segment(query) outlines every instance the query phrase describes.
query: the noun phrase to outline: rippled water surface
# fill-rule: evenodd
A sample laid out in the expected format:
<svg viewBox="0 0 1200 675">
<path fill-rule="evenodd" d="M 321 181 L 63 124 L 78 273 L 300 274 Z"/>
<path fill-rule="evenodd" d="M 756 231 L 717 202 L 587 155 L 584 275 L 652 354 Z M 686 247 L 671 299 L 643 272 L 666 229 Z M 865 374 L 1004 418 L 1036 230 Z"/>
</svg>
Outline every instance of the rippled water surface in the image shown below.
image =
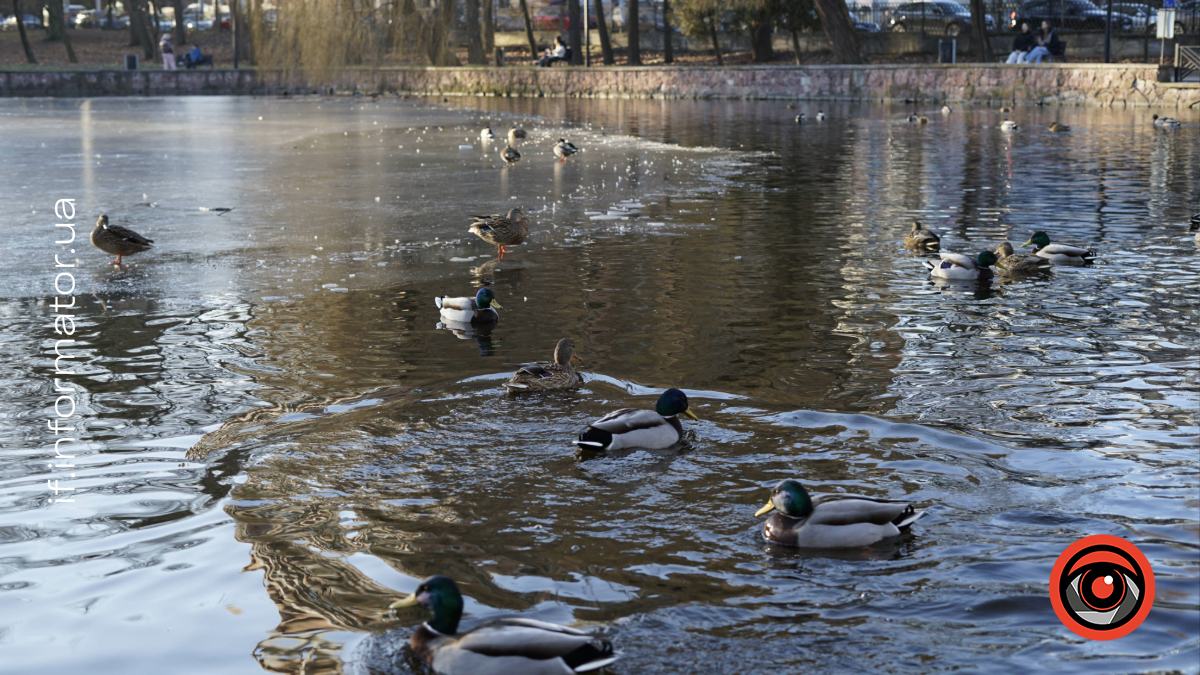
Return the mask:
<svg viewBox="0 0 1200 675">
<path fill-rule="evenodd" d="M 800 125 L 782 103 L 535 100 L 261 99 L 0 100 L 3 243 L 0 377 L 7 392 L 0 422 L 0 655 L 3 672 L 411 673 L 404 642 L 422 613 L 388 614 L 387 605 L 433 572 L 456 577 L 468 598 L 466 624 L 505 613 L 585 626 L 607 624 L 625 658 L 610 673 L 925 671 L 1196 672 L 1200 657 L 1200 517 L 1197 438 L 1200 256 L 1186 221 L 1200 206 L 1200 124 L 1158 132 L 1145 111 L 1017 108 L 1018 132 L 1001 133 L 997 111 L 967 107 L 921 128 L 903 121 L 909 109 L 826 105 L 829 121 Z M 1141 629 L 1116 642 L 1084 642 L 1055 619 L 1046 590 L 1053 561 L 1074 539 L 1101 532 L 1130 539 L 1148 555 L 1157 577 L 1156 605 Z M 775 481 L 792 475 L 818 490 L 912 499 L 930 511 L 908 534 L 867 549 L 811 555 L 765 545 L 754 513 Z M 1057 240 L 1096 248 L 1096 264 L 1014 282 L 935 286 L 900 240 L 914 217 L 941 232 L 945 250 L 974 252 L 1045 229 Z M 593 418 L 622 405 L 648 407 L 666 386 L 683 387 L 701 419 L 673 449 L 577 458 L 568 442 Z M 53 255 L 77 259 L 77 435 L 75 468 L 50 467 L 54 395 Z M 158 241 L 121 272 L 82 240 L 73 256 L 55 244 L 53 201 L 75 197 L 84 233 L 100 212 Z M 587 382 L 575 392 L 511 399 L 499 386 L 514 362 L 546 358 L 564 336 L 576 339 Z M 494 331 L 440 330 L 434 295 L 467 295 L 489 284 L 505 308 Z M 505 259 L 466 232 L 467 215 L 521 205 L 532 219 L 532 237 Z M 485 122 L 505 131 L 514 120 L 531 130 L 520 165 L 510 171 L 477 137 Z M 585 149 L 563 165 L 548 150 L 561 135 Z M 52 503 L 46 480 L 74 487 L 75 503 Z M 1055 118 L 1074 127 L 1069 135 L 1044 131 Z"/>
</svg>

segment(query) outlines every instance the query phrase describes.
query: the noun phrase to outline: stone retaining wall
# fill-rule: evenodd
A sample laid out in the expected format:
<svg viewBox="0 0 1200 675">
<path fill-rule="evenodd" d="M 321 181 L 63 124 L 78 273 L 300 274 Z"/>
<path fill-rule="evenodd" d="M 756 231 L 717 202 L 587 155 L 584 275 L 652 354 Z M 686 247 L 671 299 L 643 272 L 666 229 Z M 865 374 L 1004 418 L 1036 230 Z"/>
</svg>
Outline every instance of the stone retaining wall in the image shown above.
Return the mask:
<svg viewBox="0 0 1200 675">
<path fill-rule="evenodd" d="M 1102 64 L 1057 64 L 1034 66 L 960 64 L 930 65 L 685 67 L 509 68 L 471 67 L 452 68 L 408 67 L 344 70 L 336 74 L 330 87 L 338 92 L 399 92 L 442 95 L 671 98 L 980 101 L 1032 102 L 1063 105 L 1146 106 L 1169 108 L 1200 107 L 1200 85 L 1158 83 L 1156 65 Z M 305 93 L 314 91 L 265 72 L 260 79 L 254 70 L 204 70 L 196 71 L 0 71 L 0 96 L 65 96 L 250 94 Z"/>
</svg>

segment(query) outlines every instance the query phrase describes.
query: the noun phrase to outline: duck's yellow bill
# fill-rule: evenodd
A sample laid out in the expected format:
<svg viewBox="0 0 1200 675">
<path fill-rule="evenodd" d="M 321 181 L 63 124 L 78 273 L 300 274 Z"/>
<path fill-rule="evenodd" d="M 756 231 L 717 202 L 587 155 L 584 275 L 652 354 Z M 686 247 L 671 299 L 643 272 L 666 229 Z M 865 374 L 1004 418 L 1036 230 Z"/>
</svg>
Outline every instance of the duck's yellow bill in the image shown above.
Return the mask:
<svg viewBox="0 0 1200 675">
<path fill-rule="evenodd" d="M 775 509 L 774 503 L 768 502 L 767 504 L 754 513 L 755 517 L 761 516 Z"/>
<path fill-rule="evenodd" d="M 699 419 L 691 410 L 685 410 L 684 413 L 688 416 L 692 418 L 693 420 L 700 421 L 700 417 Z"/>
<path fill-rule="evenodd" d="M 1020 246 L 1023 247 L 1028 246 L 1032 244 L 1032 239 L 1030 239 Z"/>
<path fill-rule="evenodd" d="M 410 595 L 389 605 L 389 609 L 396 609 L 407 608 L 415 606 L 419 603 L 416 594 L 410 594 Z"/>
<path fill-rule="evenodd" d="M 490 306 L 491 306 L 498 309 L 503 309 L 502 305 L 500 305 L 497 301 L 493 300 L 490 302 Z"/>
</svg>

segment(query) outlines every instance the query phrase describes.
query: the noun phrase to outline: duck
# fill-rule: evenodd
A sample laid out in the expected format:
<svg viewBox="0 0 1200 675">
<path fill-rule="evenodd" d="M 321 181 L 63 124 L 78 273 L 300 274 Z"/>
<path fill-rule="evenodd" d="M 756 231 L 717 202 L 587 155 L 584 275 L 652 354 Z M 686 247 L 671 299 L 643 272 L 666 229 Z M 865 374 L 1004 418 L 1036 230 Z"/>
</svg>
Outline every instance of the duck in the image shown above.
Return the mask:
<svg viewBox="0 0 1200 675">
<path fill-rule="evenodd" d="M 565 162 L 566 158 L 571 156 L 579 151 L 579 149 L 571 143 L 560 137 L 553 149 L 555 156 L 558 157 L 560 162 Z"/>
<path fill-rule="evenodd" d="M 999 109 L 1001 113 L 1010 113 L 1012 112 L 1012 108 L 1008 106 L 1003 106 Z"/>
<path fill-rule="evenodd" d="M 148 239 L 129 229 L 118 225 L 110 225 L 108 215 L 100 215 L 90 237 L 91 243 L 99 250 L 118 257 L 110 263 L 120 267 L 123 257 L 133 255 L 153 248 L 153 240 Z"/>
<path fill-rule="evenodd" d="M 527 133 L 524 129 L 514 126 L 513 125 L 508 132 L 507 136 L 508 144 L 512 146 L 516 146 L 519 139 L 524 139 L 527 137 Z"/>
<path fill-rule="evenodd" d="M 1018 129 L 1018 124 L 1015 122 L 1004 118 L 1000 125 L 1000 129 L 1004 131 L 1013 131 Z"/>
<path fill-rule="evenodd" d="M 518 369 L 504 385 L 509 393 L 518 393 L 569 388 L 575 387 L 579 382 L 579 378 L 572 365 L 572 360 L 581 360 L 575 353 L 575 345 L 571 338 L 562 338 L 556 345 L 552 363 L 542 362 L 520 364 Z"/>
<path fill-rule="evenodd" d="M 919 116 L 917 119 L 917 123 L 920 125 L 925 125 L 929 124 L 929 120 L 928 117 L 924 116 Z"/>
<path fill-rule="evenodd" d="M 481 141 L 486 143 L 495 139 L 495 134 L 491 127 L 487 125 L 480 133 L 480 137 Z"/>
<path fill-rule="evenodd" d="M 485 241 L 497 246 L 498 257 L 503 258 L 508 251 L 507 246 L 522 244 L 528 235 L 528 220 L 524 215 L 521 208 L 517 207 L 509 210 L 505 216 L 495 214 L 488 216 L 471 216 L 473 220 L 468 231 Z"/>
<path fill-rule="evenodd" d="M 803 123 L 807 118 L 805 114 L 801 113 L 795 117 L 795 121 L 798 125 L 799 124 Z"/>
<path fill-rule="evenodd" d="M 785 479 L 773 487 L 768 503 L 754 513 L 756 518 L 776 510 L 766 521 L 763 532 L 764 539 L 776 544 L 807 549 L 843 548 L 869 546 L 884 539 L 897 536 L 925 514 L 925 510 L 917 510 L 911 503 L 849 494 L 823 494 L 811 496 L 796 479 Z"/>
<path fill-rule="evenodd" d="M 919 117 L 915 114 L 911 114 L 907 117 L 907 121 L 911 123 L 915 123 L 918 122 Z"/>
<path fill-rule="evenodd" d="M 1056 122 L 1051 123 L 1048 128 L 1051 133 L 1063 133 L 1071 131 L 1071 127 L 1067 125 Z"/>
<path fill-rule="evenodd" d="M 1039 273 L 1048 271 L 1051 265 L 1047 260 L 1039 256 L 1031 254 L 1015 253 L 1011 243 L 1005 242 L 1000 243 L 995 252 L 998 259 L 995 265 L 1003 276 L 1019 276 Z"/>
<path fill-rule="evenodd" d="M 940 239 L 938 235 L 931 231 L 923 228 L 919 221 L 914 220 L 912 224 L 910 232 L 905 237 L 904 241 L 905 247 L 911 250 L 922 250 L 935 251 L 940 248 Z"/>
<path fill-rule="evenodd" d="M 948 105 L 944 105 L 941 109 L 942 114 L 949 114 L 953 111 L 952 110 Z"/>
<path fill-rule="evenodd" d="M 504 309 L 496 300 L 495 295 L 491 288 L 480 288 L 474 297 L 435 297 L 435 304 L 440 310 L 440 315 L 443 320 L 448 322 L 469 323 L 492 323 L 498 321 L 499 317 L 496 309 Z"/>
<path fill-rule="evenodd" d="M 827 116 L 826 115 L 823 111 L 818 111 L 815 116 L 816 120 L 821 121 L 822 121 L 826 120 Z"/>
<path fill-rule="evenodd" d="M 391 604 L 391 610 L 420 606 L 428 610 L 432 616 L 415 630 L 409 642 L 413 653 L 441 675 L 502 675 L 513 673 L 528 675 L 568 675 L 596 670 L 615 662 L 620 657 L 609 640 L 569 627 L 535 620 L 512 617 L 488 620 L 465 632 L 457 633 L 465 604 L 457 584 L 448 576 L 436 575 L 424 579 L 413 593 Z"/>
<path fill-rule="evenodd" d="M 1175 128 L 1181 126 L 1182 123 L 1180 121 L 1170 117 L 1161 117 L 1156 114 L 1153 114 L 1152 119 L 1154 126 L 1161 128 Z"/>
<path fill-rule="evenodd" d="M 930 276 L 943 279 L 960 280 L 989 279 L 995 275 L 989 267 L 997 262 L 997 256 L 992 251 L 982 251 L 974 258 L 961 254 L 946 252 L 940 252 L 941 264 L 935 264 L 927 260 L 922 262 L 930 272 Z"/>
<path fill-rule="evenodd" d="M 672 446 L 680 440 L 684 429 L 677 415 L 684 414 L 698 421 L 696 415 L 689 410 L 688 400 L 684 392 L 676 388 L 669 388 L 659 397 L 654 410 L 641 410 L 634 408 L 621 408 L 591 423 L 587 429 L 574 443 L 582 449 L 610 451 L 628 448 L 663 449 Z"/>
<path fill-rule="evenodd" d="M 1042 231 L 1037 231 L 1021 247 L 1033 245 L 1033 253 L 1055 264 L 1070 265 L 1083 265 L 1095 258 L 1097 253 L 1088 249 L 1062 244 L 1052 244 L 1048 234 Z"/>
<path fill-rule="evenodd" d="M 513 167 L 521 158 L 521 153 L 508 142 L 502 152 L 502 157 L 505 162 L 507 167 Z"/>
</svg>

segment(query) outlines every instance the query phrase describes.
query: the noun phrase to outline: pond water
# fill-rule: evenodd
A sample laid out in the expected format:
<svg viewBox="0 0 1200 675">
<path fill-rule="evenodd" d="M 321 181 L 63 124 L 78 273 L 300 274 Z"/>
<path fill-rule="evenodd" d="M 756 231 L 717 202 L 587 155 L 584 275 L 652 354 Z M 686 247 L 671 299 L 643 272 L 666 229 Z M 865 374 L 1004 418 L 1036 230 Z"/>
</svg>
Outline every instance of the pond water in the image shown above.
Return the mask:
<svg viewBox="0 0 1200 675">
<path fill-rule="evenodd" d="M 922 127 L 905 122 L 909 108 L 799 103 L 479 99 L 180 99 L 0 100 L 3 243 L 0 381 L 7 390 L 0 429 L 0 639 L 4 672 L 412 673 L 404 642 L 424 613 L 385 608 L 434 572 L 455 577 L 467 598 L 466 626 L 501 613 L 609 629 L 624 658 L 608 673 L 927 671 L 1195 672 L 1200 661 L 1199 252 L 1186 222 L 1200 207 L 1200 125 L 1156 131 L 1146 110 L 1017 108 L 1018 131 L 1001 133 L 996 109 L 961 108 Z M 1158 581 L 1154 610 L 1132 636 L 1109 643 L 1078 639 L 1055 618 L 1046 589 L 1053 561 L 1075 539 L 1100 532 L 1128 538 L 1148 556 Z M 909 534 L 866 549 L 809 554 L 766 545 L 755 512 L 782 477 L 798 477 L 812 490 L 904 498 L 929 509 Z M 942 233 L 944 250 L 975 252 L 1037 231 L 1099 251 L 1096 263 L 1028 280 L 938 287 L 901 241 L 914 217 Z M 620 406 L 648 407 L 670 385 L 685 389 L 699 418 L 673 449 L 578 457 L 569 443 L 590 420 Z M 76 434 L 74 467 L 52 467 L 54 253 L 76 259 Z M 71 257 L 56 243 L 54 200 L 76 198 L 82 236 L 101 212 L 158 242 L 119 272 L 83 240 Z M 500 386 L 515 362 L 548 359 L 559 337 L 575 338 L 586 383 L 573 393 L 506 398 Z M 489 284 L 504 307 L 495 330 L 470 334 L 440 329 L 434 296 L 471 294 Z M 468 216 L 519 206 L 531 217 L 532 237 L 504 259 L 467 232 Z M 513 170 L 477 136 L 489 121 L 501 134 L 514 122 L 531 131 Z M 563 135 L 585 151 L 557 164 L 549 149 Z M 73 487 L 74 502 L 54 502 L 47 480 Z M 822 107 L 830 119 L 796 126 L 793 116 Z M 1068 135 L 1045 131 L 1056 118 L 1074 128 Z"/>
</svg>

